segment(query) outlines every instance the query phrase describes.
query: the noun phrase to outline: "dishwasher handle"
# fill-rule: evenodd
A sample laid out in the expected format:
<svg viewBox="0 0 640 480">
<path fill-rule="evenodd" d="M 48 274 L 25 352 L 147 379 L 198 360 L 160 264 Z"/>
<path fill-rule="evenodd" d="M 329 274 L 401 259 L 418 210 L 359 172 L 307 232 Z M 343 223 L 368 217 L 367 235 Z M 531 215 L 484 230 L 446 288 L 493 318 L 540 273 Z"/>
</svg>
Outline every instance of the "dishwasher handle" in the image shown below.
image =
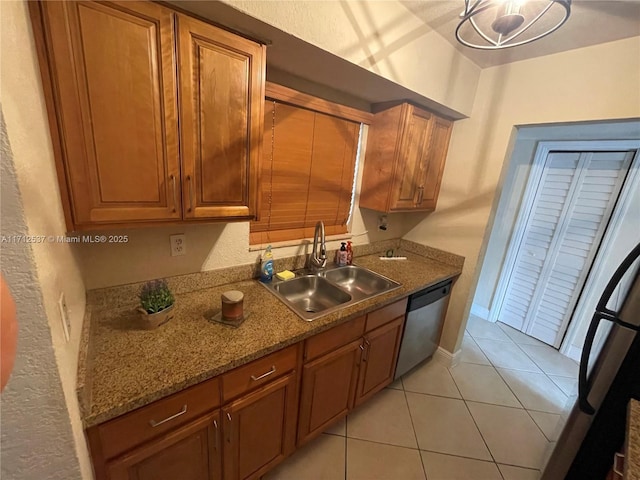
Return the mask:
<svg viewBox="0 0 640 480">
<path fill-rule="evenodd" d="M 452 280 L 447 280 L 438 284 L 411 295 L 410 297 L 407 311 L 410 312 L 431 304 L 449 295 L 452 284 Z"/>
</svg>

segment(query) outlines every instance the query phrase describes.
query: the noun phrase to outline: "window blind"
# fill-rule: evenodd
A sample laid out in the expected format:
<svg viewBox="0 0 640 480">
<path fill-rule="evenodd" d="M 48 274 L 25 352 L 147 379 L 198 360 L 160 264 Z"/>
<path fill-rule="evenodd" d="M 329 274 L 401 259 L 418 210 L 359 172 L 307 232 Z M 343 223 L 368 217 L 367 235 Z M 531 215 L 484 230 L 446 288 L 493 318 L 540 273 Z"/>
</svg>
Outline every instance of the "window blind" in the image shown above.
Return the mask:
<svg viewBox="0 0 640 480">
<path fill-rule="evenodd" d="M 313 237 L 316 221 L 324 221 L 327 235 L 346 233 L 348 216 L 350 211 L 360 124 L 355 122 L 299 107 L 267 99 L 265 105 L 264 137 L 260 187 L 260 203 L 258 220 L 250 223 L 250 244 L 258 244 Z"/>
</svg>

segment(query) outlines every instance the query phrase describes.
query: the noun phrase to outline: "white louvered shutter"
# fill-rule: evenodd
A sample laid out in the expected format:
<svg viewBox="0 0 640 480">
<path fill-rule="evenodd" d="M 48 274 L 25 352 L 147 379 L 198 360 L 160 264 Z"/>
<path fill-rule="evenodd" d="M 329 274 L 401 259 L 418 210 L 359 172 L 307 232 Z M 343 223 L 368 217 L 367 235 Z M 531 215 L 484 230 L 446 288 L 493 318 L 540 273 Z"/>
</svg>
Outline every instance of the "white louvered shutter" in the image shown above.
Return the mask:
<svg viewBox="0 0 640 480">
<path fill-rule="evenodd" d="M 558 347 L 561 341 L 623 183 L 633 156 L 633 152 L 549 152 L 518 251 L 500 313 L 500 320 L 546 343 Z"/>
</svg>

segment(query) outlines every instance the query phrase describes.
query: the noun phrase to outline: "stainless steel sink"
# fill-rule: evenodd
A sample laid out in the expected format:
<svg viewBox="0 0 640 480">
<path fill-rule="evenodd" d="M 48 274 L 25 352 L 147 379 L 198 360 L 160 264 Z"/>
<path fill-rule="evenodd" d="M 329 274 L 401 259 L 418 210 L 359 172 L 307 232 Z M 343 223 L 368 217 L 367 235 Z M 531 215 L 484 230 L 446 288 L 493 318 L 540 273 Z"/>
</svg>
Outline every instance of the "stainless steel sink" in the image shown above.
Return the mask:
<svg viewBox="0 0 640 480">
<path fill-rule="evenodd" d="M 343 308 L 391 291 L 402 286 L 396 282 L 362 267 L 352 265 L 343 267 L 330 267 L 314 272 L 305 269 L 294 272 L 297 276 L 292 279 L 283 281 L 275 278 L 269 284 L 262 284 L 304 320 L 310 321 Z"/>
<path fill-rule="evenodd" d="M 352 294 L 371 296 L 379 294 L 388 291 L 399 284 L 363 268 L 351 265 L 327 271 L 324 273 L 324 277 Z"/>
<path fill-rule="evenodd" d="M 288 303 L 293 306 L 296 312 L 303 315 L 303 318 L 309 318 L 330 308 L 349 302 L 352 298 L 352 296 L 320 276 L 312 275 L 307 275 L 279 283 L 275 287 L 275 291 Z"/>
</svg>

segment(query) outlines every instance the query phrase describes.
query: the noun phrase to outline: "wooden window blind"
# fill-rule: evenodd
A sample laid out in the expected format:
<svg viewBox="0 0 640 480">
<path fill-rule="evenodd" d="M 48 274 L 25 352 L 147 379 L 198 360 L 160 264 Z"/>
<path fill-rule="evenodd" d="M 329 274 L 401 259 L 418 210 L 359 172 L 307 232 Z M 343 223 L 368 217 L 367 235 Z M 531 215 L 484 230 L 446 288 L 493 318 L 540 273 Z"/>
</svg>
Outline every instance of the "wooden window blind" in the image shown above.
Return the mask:
<svg viewBox="0 0 640 480">
<path fill-rule="evenodd" d="M 346 233 L 351 204 L 357 149 L 360 127 L 359 123 L 310 110 L 267 99 L 265 105 L 264 137 L 260 187 L 260 203 L 258 220 L 250 223 L 250 243 L 255 245 L 313 237 L 316 222 L 320 220 L 324 222 L 327 235 Z"/>
</svg>

